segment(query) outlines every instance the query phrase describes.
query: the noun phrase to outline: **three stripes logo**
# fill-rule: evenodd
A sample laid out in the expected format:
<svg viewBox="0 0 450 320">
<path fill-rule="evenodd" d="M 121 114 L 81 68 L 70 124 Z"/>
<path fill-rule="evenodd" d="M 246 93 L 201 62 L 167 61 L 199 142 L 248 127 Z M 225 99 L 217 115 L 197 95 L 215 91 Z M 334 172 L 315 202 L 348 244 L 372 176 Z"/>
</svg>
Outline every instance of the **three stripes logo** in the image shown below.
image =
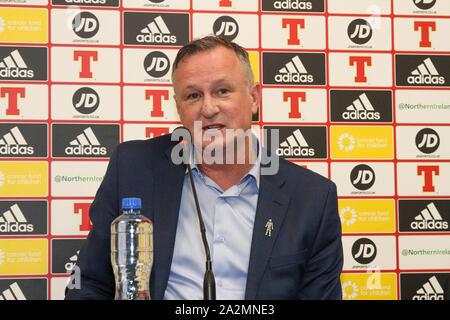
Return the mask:
<svg viewBox="0 0 450 320">
<path fill-rule="evenodd" d="M 302 83 L 308 83 L 310 84 L 315 81 L 313 75 L 309 74 L 301 60 L 297 54 L 285 64 L 285 66 L 279 69 L 278 73 L 275 77 L 275 81 L 281 83 L 289 82 Z"/>
<path fill-rule="evenodd" d="M 30 69 L 17 48 L 8 55 L 2 59 L 0 57 L 0 78 L 14 78 L 25 79 L 34 78 L 35 75 L 33 70 Z"/>
<path fill-rule="evenodd" d="M 411 223 L 411 228 L 415 230 L 448 230 L 449 226 L 447 221 L 444 221 L 441 215 L 433 202 L 430 202 L 414 219 Z"/>
<path fill-rule="evenodd" d="M 307 142 L 301 133 L 300 129 L 296 129 L 290 136 L 288 136 L 284 142 L 280 143 L 280 148 L 278 148 L 276 152 L 278 156 L 295 156 L 312 157 L 316 154 L 313 148 L 310 148 Z"/>
<path fill-rule="evenodd" d="M 407 79 L 407 83 L 412 84 L 441 85 L 445 84 L 445 78 L 439 75 L 439 73 L 436 68 L 431 59 L 432 58 L 428 58 L 424 59 L 422 63 L 417 66 L 417 68 L 412 71 L 410 76 Z"/>
<path fill-rule="evenodd" d="M 5 290 L 0 294 L 0 300 L 27 300 L 23 292 L 19 286 L 17 282 L 14 282 Z"/>
<path fill-rule="evenodd" d="M 13 204 L 8 210 L 0 214 L 0 234 L 5 233 L 32 233 L 34 230 L 34 225 L 28 222 L 23 213 L 21 209 L 17 203 Z"/>
<path fill-rule="evenodd" d="M 354 100 L 352 104 L 348 106 L 342 116 L 346 120 L 350 119 L 355 120 L 380 120 L 380 113 L 376 112 L 371 102 L 367 96 L 366 93 L 362 93 L 356 100 Z"/>
<path fill-rule="evenodd" d="M 427 282 L 423 284 L 421 288 L 418 289 L 416 293 L 413 297 L 412 299 L 415 300 L 444 300 L 444 291 L 442 287 L 436 277 L 437 276 L 433 276 L 429 278 Z"/>
<path fill-rule="evenodd" d="M 70 156 L 77 155 L 89 155 L 104 156 L 108 153 L 106 147 L 102 147 L 91 127 L 87 127 L 81 134 L 79 134 L 76 138 L 70 142 L 70 146 L 65 148 L 65 153 Z"/>
<path fill-rule="evenodd" d="M 34 155 L 34 148 L 28 144 L 21 132 L 17 126 L 15 126 L 7 133 L 0 137 L 0 155 L 16 155 L 14 156 L 23 155 Z"/>
<path fill-rule="evenodd" d="M 0 80 L 23 81 L 46 81 L 48 77 L 48 47 L 39 47 L 35 46 L 29 47 L 5 46 L 0 46 Z"/>
<path fill-rule="evenodd" d="M 177 42 L 177 38 L 175 35 L 171 35 L 171 33 L 169 29 L 161 16 L 158 16 L 151 21 L 147 26 L 140 31 L 141 33 L 137 35 L 136 40 L 141 43 L 152 44 L 162 44 L 160 43 L 169 44 L 173 44 Z"/>
</svg>

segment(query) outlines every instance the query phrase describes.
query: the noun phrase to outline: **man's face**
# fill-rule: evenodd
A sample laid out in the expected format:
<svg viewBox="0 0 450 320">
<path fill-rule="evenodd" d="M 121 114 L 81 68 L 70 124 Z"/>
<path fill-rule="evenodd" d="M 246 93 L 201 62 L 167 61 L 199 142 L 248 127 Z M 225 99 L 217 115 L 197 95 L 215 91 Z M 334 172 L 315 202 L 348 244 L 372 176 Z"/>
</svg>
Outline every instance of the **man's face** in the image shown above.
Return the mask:
<svg viewBox="0 0 450 320">
<path fill-rule="evenodd" d="M 232 50 L 222 46 L 218 47 L 189 56 L 180 61 L 175 72 L 173 80 L 177 109 L 181 122 L 191 133 L 197 146 L 201 143 L 202 149 L 214 142 L 213 147 L 226 147 L 226 133 L 226 129 L 250 129 L 253 115 L 257 113 L 260 96 L 260 85 L 256 83 L 249 88 L 248 80 L 245 75 L 241 61 Z M 201 136 L 196 135 L 193 124 L 198 121 L 201 125 Z M 218 139 L 219 132 L 224 139 Z"/>
</svg>

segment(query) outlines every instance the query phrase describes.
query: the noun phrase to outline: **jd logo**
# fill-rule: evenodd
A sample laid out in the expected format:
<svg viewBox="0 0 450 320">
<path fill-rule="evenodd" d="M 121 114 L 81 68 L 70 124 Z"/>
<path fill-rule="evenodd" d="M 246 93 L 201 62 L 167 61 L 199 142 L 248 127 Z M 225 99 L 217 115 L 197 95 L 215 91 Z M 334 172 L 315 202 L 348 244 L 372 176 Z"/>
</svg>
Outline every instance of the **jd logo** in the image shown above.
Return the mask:
<svg viewBox="0 0 450 320">
<path fill-rule="evenodd" d="M 162 52 L 159 51 L 155 51 L 148 54 L 144 60 L 144 67 L 146 71 L 151 77 L 158 78 L 165 76 L 168 72 L 170 68 L 169 58 Z"/>
<path fill-rule="evenodd" d="M 83 114 L 90 114 L 96 111 L 99 106 L 100 102 L 100 98 L 96 91 L 91 88 L 87 87 L 82 87 L 75 92 L 72 99 L 72 103 L 75 109 L 79 112 Z"/>
<path fill-rule="evenodd" d="M 361 45 L 366 43 L 371 39 L 372 35 L 372 28 L 368 21 L 367 21 L 363 19 L 354 19 L 349 25 L 347 31 L 350 40 L 357 44 Z"/>
<path fill-rule="evenodd" d="M 436 1 L 437 0 L 412 0 L 416 6 L 417 7 L 423 10 L 426 10 L 431 8 L 435 5 Z"/>
<path fill-rule="evenodd" d="M 239 28 L 238 24 L 235 19 L 229 16 L 222 16 L 217 19 L 216 20 L 213 25 L 213 31 L 216 36 L 219 36 L 230 41 L 234 40 L 237 36 L 239 32 Z"/>
<path fill-rule="evenodd" d="M 418 132 L 415 138 L 415 142 L 418 149 L 422 152 L 428 154 L 435 152 L 438 148 L 440 144 L 440 140 L 439 136 L 436 131 L 430 128 L 424 128 Z"/>
<path fill-rule="evenodd" d="M 377 252 L 376 246 L 374 242 L 371 240 L 367 238 L 362 238 L 355 241 L 355 242 L 352 247 L 352 255 L 355 260 L 356 261 L 361 264 L 366 264 L 370 263 L 375 259 Z"/>
<path fill-rule="evenodd" d="M 75 16 L 72 22 L 72 29 L 79 37 L 84 38 L 91 38 L 96 35 L 99 29 L 99 22 L 96 16 L 90 12 L 81 12 Z"/>
<path fill-rule="evenodd" d="M 354 187 L 360 190 L 366 190 L 372 187 L 375 181 L 375 173 L 371 167 L 367 165 L 363 164 L 359 165 L 358 165 L 352 169 L 350 176 L 351 183 L 352 183 Z"/>
</svg>

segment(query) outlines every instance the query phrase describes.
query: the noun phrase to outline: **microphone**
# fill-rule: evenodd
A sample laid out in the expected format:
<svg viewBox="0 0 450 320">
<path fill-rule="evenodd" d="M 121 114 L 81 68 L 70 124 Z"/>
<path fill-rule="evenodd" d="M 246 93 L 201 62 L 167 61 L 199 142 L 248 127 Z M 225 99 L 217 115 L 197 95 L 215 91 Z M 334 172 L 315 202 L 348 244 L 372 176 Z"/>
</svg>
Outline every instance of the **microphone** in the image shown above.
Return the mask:
<svg viewBox="0 0 450 320">
<path fill-rule="evenodd" d="M 206 267 L 204 276 L 203 287 L 203 294 L 204 300 L 216 300 L 216 291 L 214 273 L 213 275 L 211 257 L 206 235 L 206 229 L 203 221 L 199 203 L 192 173 L 190 162 L 190 150 L 191 146 L 190 142 L 190 134 L 187 128 L 183 127 L 177 127 L 173 132 L 174 137 L 187 137 L 189 140 L 183 139 L 178 143 L 182 147 L 183 161 L 187 167 L 192 189 L 198 217 L 199 221 L 201 235 L 205 251 L 206 259 Z M 185 134 L 178 134 L 182 131 Z M 175 131 L 179 131 L 175 134 L 174 136 Z"/>
</svg>

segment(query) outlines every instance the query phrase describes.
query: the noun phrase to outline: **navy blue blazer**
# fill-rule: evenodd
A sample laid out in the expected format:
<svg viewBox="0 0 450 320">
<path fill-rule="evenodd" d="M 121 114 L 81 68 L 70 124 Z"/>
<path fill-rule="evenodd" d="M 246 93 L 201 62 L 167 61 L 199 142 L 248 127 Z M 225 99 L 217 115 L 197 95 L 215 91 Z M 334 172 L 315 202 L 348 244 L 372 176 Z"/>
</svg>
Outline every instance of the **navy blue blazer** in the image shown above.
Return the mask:
<svg viewBox="0 0 450 320">
<path fill-rule="evenodd" d="M 280 158 L 279 171 L 276 175 L 261 175 L 259 195 L 253 232 L 245 295 L 245 299 L 341 299 L 342 295 L 340 280 L 343 262 L 341 235 L 341 224 L 338 213 L 336 187 L 334 183 L 318 174 Z M 143 200 L 141 213 L 151 219 L 154 225 L 154 261 L 150 282 L 151 299 L 162 299 L 167 285 L 173 253 L 185 169 L 185 165 L 174 165 L 170 159 L 171 150 L 174 145 L 168 134 L 160 137 L 143 141 L 131 141 L 120 144 L 112 154 L 105 176 L 90 208 L 90 216 L 93 226 L 79 254 L 77 265 L 81 271 L 81 288 L 68 290 L 65 299 L 114 299 L 115 285 L 110 256 L 110 224 L 120 213 L 121 199 L 125 197 L 139 197 Z M 265 236 L 265 223 L 272 218 L 274 228 L 271 237 Z"/>
</svg>

